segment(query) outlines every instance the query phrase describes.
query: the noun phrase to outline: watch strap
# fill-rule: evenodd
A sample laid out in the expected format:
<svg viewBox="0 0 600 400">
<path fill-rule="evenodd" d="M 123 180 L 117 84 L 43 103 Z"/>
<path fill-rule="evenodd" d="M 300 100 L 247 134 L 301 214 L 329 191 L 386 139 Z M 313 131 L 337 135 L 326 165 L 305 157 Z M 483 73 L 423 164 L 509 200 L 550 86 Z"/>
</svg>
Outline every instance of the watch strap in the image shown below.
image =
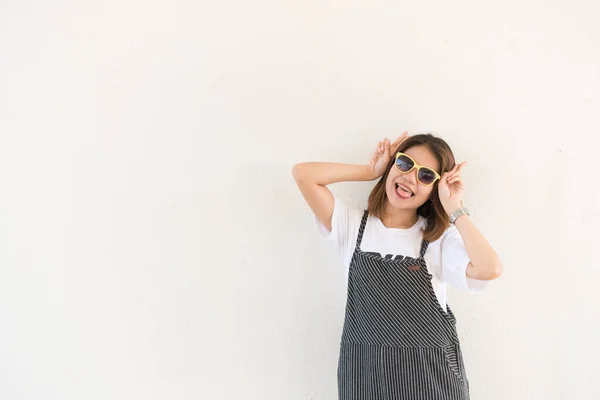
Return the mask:
<svg viewBox="0 0 600 400">
<path fill-rule="evenodd" d="M 470 217 L 469 211 L 466 207 L 462 207 L 455 211 L 454 211 L 450 217 L 450 223 L 453 224 L 454 224 L 457 219 L 461 216 L 465 215 L 469 215 Z"/>
</svg>

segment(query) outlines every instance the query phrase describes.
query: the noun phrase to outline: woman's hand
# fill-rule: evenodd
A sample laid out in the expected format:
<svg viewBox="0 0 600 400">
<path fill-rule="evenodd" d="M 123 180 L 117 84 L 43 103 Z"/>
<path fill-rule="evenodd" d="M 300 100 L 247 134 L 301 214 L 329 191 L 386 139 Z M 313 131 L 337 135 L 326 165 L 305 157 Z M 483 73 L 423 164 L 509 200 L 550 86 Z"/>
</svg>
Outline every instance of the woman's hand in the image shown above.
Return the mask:
<svg viewBox="0 0 600 400">
<path fill-rule="evenodd" d="M 455 225 L 464 243 L 470 261 L 466 270 L 466 276 L 473 279 L 482 280 L 490 280 L 498 278 L 502 274 L 503 268 L 502 263 L 494 250 L 469 217 L 465 216 L 456 220 Z M 464 190 L 464 184 L 460 174 L 462 169 L 467 163 L 463 162 L 457 165 L 450 171 L 443 174 L 438 187 L 439 196 L 446 213 L 450 216 L 453 212 L 462 207 L 461 201 Z"/>
<path fill-rule="evenodd" d="M 466 161 L 459 164 L 455 165 L 453 169 L 443 174 L 438 185 L 438 192 L 440 200 L 447 214 L 450 215 L 458 209 L 462 207 L 462 198 L 464 190 L 464 183 L 461 176 L 461 171 L 467 163 Z"/>
<path fill-rule="evenodd" d="M 373 169 L 374 179 L 381 177 L 385 173 L 390 161 L 392 156 L 392 152 L 396 150 L 400 145 L 408 136 L 408 132 L 404 131 L 392 144 L 387 138 L 383 141 L 378 143 L 378 145 L 368 165 Z"/>
</svg>

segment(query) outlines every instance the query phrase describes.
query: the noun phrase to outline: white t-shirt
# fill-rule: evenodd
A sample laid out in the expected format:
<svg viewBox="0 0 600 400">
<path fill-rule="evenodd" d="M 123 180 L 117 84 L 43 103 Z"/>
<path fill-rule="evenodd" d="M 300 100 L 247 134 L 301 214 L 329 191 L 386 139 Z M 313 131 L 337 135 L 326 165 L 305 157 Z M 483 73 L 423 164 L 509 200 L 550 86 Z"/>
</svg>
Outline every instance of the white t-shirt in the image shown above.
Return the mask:
<svg viewBox="0 0 600 400">
<path fill-rule="evenodd" d="M 447 301 L 447 282 L 456 288 L 475 293 L 483 291 L 489 282 L 466 277 L 466 269 L 470 260 L 459 232 L 455 226 L 451 225 L 438 240 L 429 243 L 425 256 L 428 271 L 432 276 L 432 283 L 433 289 L 442 308 L 446 311 Z M 423 234 L 422 230 L 426 223 L 426 218 L 419 216 L 419 222 L 409 229 L 387 228 L 380 219 L 369 214 L 361 244 L 361 251 L 366 252 L 374 252 L 384 257 L 393 258 L 400 256 L 419 257 Z M 353 255 L 364 210 L 353 204 L 344 201 L 336 197 L 332 220 L 332 228 L 331 232 L 315 218 L 315 223 L 318 231 L 322 236 L 335 245 L 337 251 L 342 257 L 347 277 L 351 260 Z"/>
</svg>

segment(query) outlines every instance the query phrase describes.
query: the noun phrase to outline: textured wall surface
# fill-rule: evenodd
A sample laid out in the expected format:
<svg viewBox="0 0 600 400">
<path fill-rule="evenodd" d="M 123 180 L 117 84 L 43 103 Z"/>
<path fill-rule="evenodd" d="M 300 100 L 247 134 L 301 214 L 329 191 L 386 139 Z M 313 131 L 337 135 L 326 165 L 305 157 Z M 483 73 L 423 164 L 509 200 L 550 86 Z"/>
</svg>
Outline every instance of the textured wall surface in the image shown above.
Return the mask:
<svg viewBox="0 0 600 400">
<path fill-rule="evenodd" d="M 310 211 L 294 185 L 290 169 L 295 162 L 315 160 L 366 163 L 378 140 L 400 134 L 432 131 L 448 140 L 459 160 L 467 160 L 465 200 L 476 223 L 501 256 L 506 272 L 480 296 L 451 290 L 449 301 L 456 315 L 474 400 L 541 399 L 600 399 L 598 283 L 600 279 L 597 238 L 600 197 L 597 160 L 600 100 L 600 9 L 596 1 L 334 1 L 133 1 L 0 1 L 0 398 L 13 400 L 150 399 L 335 399 L 338 348 L 344 312 L 346 284 L 343 269 L 332 248 L 317 236 Z M 364 205 L 371 183 L 333 185 L 335 193 Z"/>
</svg>

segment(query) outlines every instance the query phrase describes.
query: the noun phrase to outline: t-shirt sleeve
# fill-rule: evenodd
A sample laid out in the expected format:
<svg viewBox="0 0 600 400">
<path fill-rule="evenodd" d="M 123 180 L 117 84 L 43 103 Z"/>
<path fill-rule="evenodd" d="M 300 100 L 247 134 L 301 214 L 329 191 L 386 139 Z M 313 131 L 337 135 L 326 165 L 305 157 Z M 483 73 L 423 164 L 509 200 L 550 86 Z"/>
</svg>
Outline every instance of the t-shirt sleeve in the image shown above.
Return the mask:
<svg viewBox="0 0 600 400">
<path fill-rule="evenodd" d="M 358 206 L 335 197 L 334 209 L 332 216 L 332 228 L 330 232 L 315 216 L 314 220 L 317 231 L 321 236 L 334 245 L 337 251 L 343 259 L 345 264 L 349 264 L 350 259 L 353 253 L 363 212 Z"/>
<path fill-rule="evenodd" d="M 465 247 L 464 242 L 458 230 L 455 226 L 451 225 L 445 233 L 441 240 L 441 255 L 442 279 L 446 282 L 458 289 L 465 290 L 473 293 L 477 293 L 483 291 L 487 287 L 488 281 L 475 279 L 467 277 L 466 273 L 467 267 L 470 262 L 470 258 Z"/>
</svg>

